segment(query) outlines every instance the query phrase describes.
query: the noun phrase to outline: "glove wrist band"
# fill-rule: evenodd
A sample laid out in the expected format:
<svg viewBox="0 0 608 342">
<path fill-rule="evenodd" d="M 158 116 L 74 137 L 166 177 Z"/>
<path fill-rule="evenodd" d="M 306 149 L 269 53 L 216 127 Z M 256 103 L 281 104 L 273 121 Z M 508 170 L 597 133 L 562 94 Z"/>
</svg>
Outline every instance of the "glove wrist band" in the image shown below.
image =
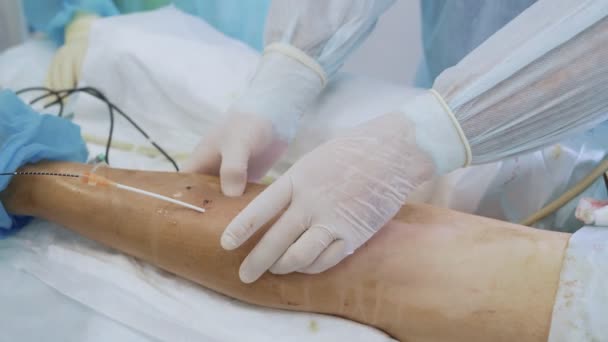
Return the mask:
<svg viewBox="0 0 608 342">
<path fill-rule="evenodd" d="M 257 115 L 271 120 L 277 133 L 282 139 L 289 141 L 295 137 L 298 121 L 301 116 L 317 98 L 324 86 L 323 72 L 310 67 L 312 62 L 306 60 L 303 56 L 295 57 L 297 49 L 293 48 L 280 47 L 276 44 L 265 51 L 259 63 L 255 74 L 245 92 L 237 100 L 232 107 L 232 111 Z"/>
<path fill-rule="evenodd" d="M 470 165 L 472 157 L 470 145 L 458 121 L 449 107 L 440 95 L 432 89 L 416 97 L 412 100 L 408 102 L 402 107 L 402 111 L 408 121 L 414 125 L 416 134 L 416 144 L 431 157 L 435 164 L 437 173 L 441 175 L 448 173 L 458 168 Z"/>
<path fill-rule="evenodd" d="M 286 44 L 282 43 L 274 43 L 265 47 L 264 51 L 264 55 L 269 54 L 273 52 L 277 52 L 289 57 L 297 61 L 307 67 L 318 75 L 321 80 L 322 88 L 327 84 L 327 77 L 325 72 L 319 63 L 301 50 L 291 45 Z"/>
</svg>

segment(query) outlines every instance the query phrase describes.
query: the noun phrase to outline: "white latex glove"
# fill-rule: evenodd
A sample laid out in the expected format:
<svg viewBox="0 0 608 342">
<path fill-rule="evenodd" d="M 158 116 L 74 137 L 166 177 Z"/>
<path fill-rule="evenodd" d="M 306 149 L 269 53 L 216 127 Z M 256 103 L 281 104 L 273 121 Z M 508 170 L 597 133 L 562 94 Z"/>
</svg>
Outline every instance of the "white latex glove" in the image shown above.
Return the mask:
<svg viewBox="0 0 608 342">
<path fill-rule="evenodd" d="M 445 173 L 464 165 L 470 160 L 468 142 L 462 138 L 460 128 L 452 118 L 438 95 L 430 91 L 409 101 L 400 112 L 390 113 L 363 124 L 341 136 L 327 142 L 303 157 L 245 208 L 227 227 L 221 238 L 222 247 L 229 250 L 237 248 L 257 231 L 276 217 L 278 218 L 243 262 L 240 269 L 240 277 L 243 282 L 252 283 L 268 270 L 278 275 L 293 272 L 320 273 L 335 265 L 367 241 L 395 215 L 415 188 L 435 175 Z"/>
<path fill-rule="evenodd" d="M 197 146 L 184 169 L 185 172 L 195 172 L 220 176 L 221 188 L 223 193 L 228 196 L 239 196 L 243 194 L 248 180 L 257 180 L 263 177 L 268 170 L 286 149 L 288 142 L 277 134 L 273 127 L 272 121 L 254 114 L 246 114 L 234 112 L 223 122 L 212 130 Z"/>
<path fill-rule="evenodd" d="M 80 77 L 82 67 L 88 47 L 90 29 L 93 22 L 99 18 L 97 15 L 81 13 L 76 15 L 75 19 L 70 23 L 66 29 L 65 38 L 65 43 L 57 52 L 54 57 L 49 69 L 46 82 L 47 87 L 56 90 L 60 90 L 72 88 L 76 86 Z"/>
<path fill-rule="evenodd" d="M 316 62 L 292 47 L 276 47 L 266 51 L 247 90 L 226 113 L 226 118 L 212 129 L 201 141 L 183 171 L 219 175 L 223 194 L 230 196 L 239 196 L 243 194 L 248 180 L 254 181 L 262 178 L 284 152 L 295 135 L 300 116 L 318 95 L 325 84 L 325 75 Z"/>
<path fill-rule="evenodd" d="M 415 145 L 414 128 L 401 112 L 385 115 L 364 124 L 342 136 L 324 144 L 302 158 L 244 209 L 228 226 L 221 239 L 222 246 L 230 250 L 239 246 L 260 228 L 286 209 L 244 261 L 240 270 L 240 278 L 247 283 L 255 281 L 268 269 L 275 274 L 284 274 L 296 271 L 306 273 L 319 273 L 335 265 L 362 245 L 394 216 L 405 202 L 408 195 L 413 189 L 433 175 L 433 164 L 430 158 Z"/>
</svg>

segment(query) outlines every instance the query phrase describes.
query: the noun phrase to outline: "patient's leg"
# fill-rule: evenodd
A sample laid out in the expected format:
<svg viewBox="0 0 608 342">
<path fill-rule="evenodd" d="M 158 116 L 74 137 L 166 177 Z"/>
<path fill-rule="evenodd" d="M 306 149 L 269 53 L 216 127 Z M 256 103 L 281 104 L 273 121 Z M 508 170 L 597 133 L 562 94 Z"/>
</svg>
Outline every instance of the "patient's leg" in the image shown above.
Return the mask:
<svg viewBox="0 0 608 342">
<path fill-rule="evenodd" d="M 239 282 L 238 267 L 260 235 L 237 251 L 227 252 L 220 247 L 219 238 L 227 223 L 262 190 L 263 186 L 252 185 L 242 198 L 227 198 L 220 195 L 220 188 L 216 178 L 197 175 L 101 169 L 96 172 L 116 181 L 168 195 L 207 208 L 204 214 L 139 195 L 110 188 L 96 188 L 85 185 L 76 179 L 42 176 L 16 176 L 1 198 L 10 212 L 36 216 L 60 223 L 85 236 L 147 261 L 226 295 L 263 306 L 336 315 L 377 327 L 404 341 L 546 341 L 563 254 L 569 235 L 531 229 L 507 223 L 425 206 L 405 206 L 391 223 L 353 255 L 331 270 L 318 275 L 293 274 L 285 276 L 266 275 L 252 285 Z M 85 172 L 91 166 L 63 163 L 54 163 L 28 167 L 34 169 L 68 172 Z"/>
</svg>

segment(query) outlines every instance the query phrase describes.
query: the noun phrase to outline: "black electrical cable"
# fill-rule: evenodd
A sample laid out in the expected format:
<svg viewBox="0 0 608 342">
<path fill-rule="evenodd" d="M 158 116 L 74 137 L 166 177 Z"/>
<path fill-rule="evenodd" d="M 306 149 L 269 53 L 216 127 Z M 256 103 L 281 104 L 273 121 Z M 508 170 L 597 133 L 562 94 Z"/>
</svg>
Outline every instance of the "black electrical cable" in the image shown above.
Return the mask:
<svg viewBox="0 0 608 342">
<path fill-rule="evenodd" d="M 114 112 L 113 108 L 105 96 L 99 92 L 94 95 L 90 92 L 89 94 L 99 99 L 105 103 L 108 107 L 109 119 L 110 121 L 108 137 L 106 144 L 104 156 L 104 161 L 110 166 L 109 154 L 110 152 L 114 129 L 114 120 L 115 122 Z M 60 95 L 60 98 L 55 101 L 45 105 L 44 108 L 48 108 L 51 106 L 56 104 L 55 102 L 59 103 L 63 103 L 63 100 L 77 92 L 76 88 L 69 90 L 63 90 L 58 92 L 61 93 L 65 92 L 65 95 Z"/>
<path fill-rule="evenodd" d="M 171 162 L 176 170 L 179 171 L 179 168 L 175 161 L 174 161 L 164 149 L 151 139 L 149 135 L 130 117 L 119 108 L 108 100 L 100 91 L 95 88 L 89 87 L 85 87 L 81 88 L 70 89 L 68 94 L 61 96 L 64 98 L 76 92 L 84 92 L 101 100 L 105 102 L 110 107 L 117 111 L 121 115 L 151 143 L 165 158 Z M 60 93 L 65 91 L 59 91 Z"/>
<path fill-rule="evenodd" d="M 62 101 L 60 101 L 61 97 L 58 92 L 44 87 L 30 87 L 32 88 L 28 88 L 22 89 L 16 92 L 17 96 L 25 92 L 32 91 L 44 91 L 48 93 L 46 94 L 45 94 L 29 102 L 31 103 L 28 104 L 32 105 L 37 102 L 52 95 L 56 96 L 56 101 L 58 101 L 58 104 L 60 108 L 59 111 L 58 116 L 62 118 L 64 110 L 64 105 Z"/>
<path fill-rule="evenodd" d="M 48 108 L 54 105 L 60 105 L 60 111 L 58 115 L 60 118 L 63 114 L 63 100 L 74 93 L 76 92 L 73 89 L 56 91 L 47 88 L 41 87 L 37 87 L 33 88 L 29 88 L 23 89 L 16 94 L 22 93 L 23 91 L 36 90 L 41 90 L 49 92 L 40 96 L 30 101 L 30 105 L 33 105 L 38 102 L 52 95 L 56 95 L 57 99 L 53 102 L 46 104 L 43 108 Z M 104 158 L 105 163 L 110 164 L 109 156 L 114 129 L 114 112 L 112 106 L 109 105 L 107 98 L 97 91 L 94 96 L 101 100 L 108 105 L 108 110 L 110 122 L 109 132 L 107 141 L 105 149 Z M 66 95 L 60 95 L 64 93 Z"/>
<path fill-rule="evenodd" d="M 49 103 L 44 106 L 45 109 L 55 105 L 60 106 L 58 116 L 63 116 L 64 109 L 63 100 L 68 97 L 76 93 L 82 92 L 94 97 L 103 102 L 108 106 L 108 111 L 110 118 L 110 127 L 106 147 L 105 160 L 109 165 L 109 154 L 113 137 L 114 125 L 114 118 L 115 110 L 123 117 L 151 143 L 173 166 L 179 172 L 179 167 L 175 161 L 164 149 L 151 139 L 149 135 L 129 116 L 123 111 L 111 102 L 102 92 L 95 88 L 91 87 L 85 87 L 60 90 L 55 91 L 44 87 L 31 87 L 22 89 L 16 92 L 18 94 L 34 91 L 44 91 L 46 93 L 30 101 L 30 106 L 46 98 L 53 96 L 56 98 L 55 101 Z"/>
</svg>

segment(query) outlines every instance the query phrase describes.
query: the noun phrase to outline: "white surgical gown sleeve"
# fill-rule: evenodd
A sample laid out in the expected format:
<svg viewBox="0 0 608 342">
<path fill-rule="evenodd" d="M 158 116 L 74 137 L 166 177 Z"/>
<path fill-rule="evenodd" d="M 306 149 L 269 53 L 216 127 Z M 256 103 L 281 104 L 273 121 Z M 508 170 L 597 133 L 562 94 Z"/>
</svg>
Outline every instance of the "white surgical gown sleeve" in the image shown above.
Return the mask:
<svg viewBox="0 0 608 342">
<path fill-rule="evenodd" d="M 274 0 L 271 4 L 266 22 L 265 35 L 265 49 L 257 70 L 250 83 L 248 88 L 236 102 L 235 109 L 241 112 L 257 113 L 270 119 L 279 135 L 286 140 L 293 138 L 299 118 L 321 91 L 326 83 L 342 65 L 350 53 L 357 48 L 373 29 L 379 16 L 391 6 L 394 0 L 314 0 L 310 1 L 290 0 Z"/>
<path fill-rule="evenodd" d="M 429 96 L 404 106 L 403 111 L 417 126 L 417 139 L 423 140 L 419 145 L 428 152 L 439 165 L 440 171 L 446 172 L 464 165 L 490 162 L 537 149 L 571 134 L 588 129 L 608 118 L 608 0 L 539 0 L 474 50 L 455 66 L 446 70 L 437 77 Z M 453 123 L 452 132 L 446 133 L 436 127 L 446 127 Z M 435 115 L 436 120 L 428 117 L 427 112 Z"/>
</svg>

